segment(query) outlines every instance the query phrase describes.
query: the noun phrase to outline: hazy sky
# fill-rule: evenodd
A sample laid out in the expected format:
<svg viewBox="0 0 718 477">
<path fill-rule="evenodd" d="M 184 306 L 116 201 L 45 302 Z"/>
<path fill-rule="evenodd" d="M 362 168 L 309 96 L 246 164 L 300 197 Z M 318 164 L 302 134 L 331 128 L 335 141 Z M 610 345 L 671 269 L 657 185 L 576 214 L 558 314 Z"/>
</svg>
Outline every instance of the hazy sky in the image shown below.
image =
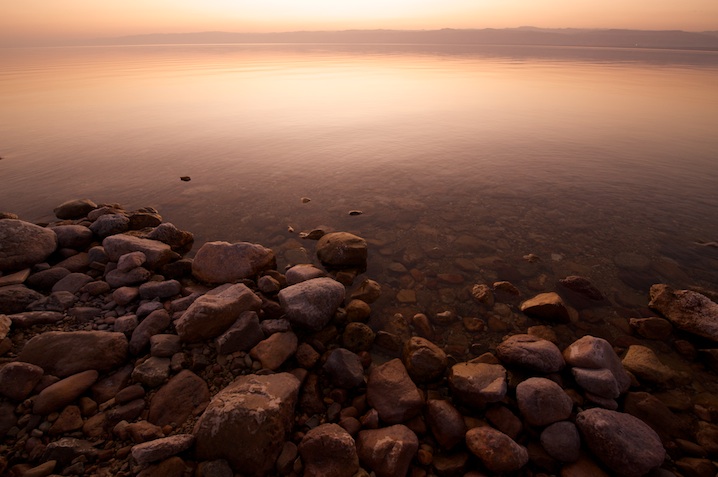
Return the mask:
<svg viewBox="0 0 718 477">
<path fill-rule="evenodd" d="M 416 29 L 510 27 L 524 26 L 659 29 L 680 29 L 694 31 L 718 29 L 718 0 L 358 0 L 3 0 L 0 9 L 0 41 L 13 41 L 33 39 L 89 38 L 148 33 L 190 32 L 219 30 L 236 32 L 368 28 Z"/>
</svg>

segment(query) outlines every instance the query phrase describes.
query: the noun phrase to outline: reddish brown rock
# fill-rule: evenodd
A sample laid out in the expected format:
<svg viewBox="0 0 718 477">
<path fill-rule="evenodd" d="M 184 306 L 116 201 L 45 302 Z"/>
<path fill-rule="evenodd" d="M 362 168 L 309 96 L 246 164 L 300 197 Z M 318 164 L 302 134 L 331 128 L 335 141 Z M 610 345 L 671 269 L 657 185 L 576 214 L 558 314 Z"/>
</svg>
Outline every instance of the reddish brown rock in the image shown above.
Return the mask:
<svg viewBox="0 0 718 477">
<path fill-rule="evenodd" d="M 189 449 L 195 441 L 194 436 L 190 434 L 179 434 L 154 440 L 133 446 L 131 452 L 132 457 L 138 464 L 143 465 L 163 460 Z"/>
<path fill-rule="evenodd" d="M 246 278 L 250 278 L 265 270 L 276 268 L 276 260 L 273 251 L 258 244 L 244 242 L 232 243 L 218 241 L 205 243 L 197 252 L 192 264 L 192 273 L 198 280 L 208 283 L 233 283 Z"/>
<path fill-rule="evenodd" d="M 290 331 L 273 334 L 256 345 L 249 353 L 252 358 L 261 362 L 263 368 L 272 370 L 276 370 L 288 359 L 296 352 L 298 344 L 297 336 Z"/>
<path fill-rule="evenodd" d="M 540 319 L 550 321 L 561 323 L 567 323 L 573 321 L 577 316 L 576 311 L 567 306 L 563 301 L 559 295 L 554 292 L 540 294 L 522 303 L 519 309 L 529 316 Z"/>
<path fill-rule="evenodd" d="M 17 362 L 11 362 L 4 365 L 0 370 L 0 394 L 16 401 L 21 401 L 28 397 L 34 388 L 43 376 L 44 372 L 42 368 L 29 363 Z"/>
<path fill-rule="evenodd" d="M 496 355 L 503 362 L 507 364 L 519 366 L 530 370 L 546 374 L 560 371 L 565 366 L 565 362 L 560 351 L 556 345 L 550 341 L 526 334 L 512 335 L 496 347 Z"/>
<path fill-rule="evenodd" d="M 129 351 L 134 355 L 138 355 L 146 351 L 150 344 L 150 338 L 155 335 L 158 334 L 168 327 L 171 321 L 169 314 L 162 308 L 151 313 L 139 323 L 133 332 L 129 344 Z"/>
<path fill-rule="evenodd" d="M 330 266 L 339 267 L 351 267 L 353 266 L 362 267 L 366 265 L 367 255 L 367 244 L 365 240 L 355 235 L 344 232 L 334 232 L 322 236 L 317 243 L 317 256 L 321 262 Z"/>
<path fill-rule="evenodd" d="M 376 409 L 381 419 L 386 423 L 393 424 L 404 422 L 418 415 L 423 406 L 423 399 L 422 395 L 410 377 L 401 360 L 395 359 L 372 369 L 367 384 L 367 402 Z"/>
<path fill-rule="evenodd" d="M 597 395 L 612 399 L 627 391 L 630 385 L 631 380 L 609 342 L 603 339 L 587 335 L 574 342 L 564 350 L 563 355 L 567 363 L 573 367 L 572 371 L 578 383 L 586 390 Z"/>
<path fill-rule="evenodd" d="M 304 466 L 304 477 L 352 477 L 359 468 L 359 461 L 354 440 L 349 433 L 337 424 L 323 424 L 307 432 L 298 447 Z"/>
<path fill-rule="evenodd" d="M 80 396 L 96 382 L 99 375 L 97 371 L 93 370 L 89 370 L 71 376 L 57 382 L 43 389 L 35 399 L 33 405 L 33 413 L 43 415 L 48 414 L 61 408 L 71 403 Z"/>
<path fill-rule="evenodd" d="M 411 462 L 417 451 L 419 445 L 417 435 L 404 425 L 396 425 L 386 428 L 360 431 L 357 441 L 357 452 L 362 465 L 375 473 L 377 477 L 393 477 L 406 476 Z"/>
<path fill-rule="evenodd" d="M 431 400 L 427 401 L 426 418 L 427 423 L 434 437 L 441 447 L 448 450 L 452 448 L 464 440 L 467 429 L 462 415 L 450 402 L 443 400 Z"/>
<path fill-rule="evenodd" d="M 82 417 L 79 407 L 73 405 L 65 407 L 48 431 L 49 435 L 56 435 L 77 430 L 82 428 L 84 423 Z"/>
<path fill-rule="evenodd" d="M 31 363 L 41 367 L 46 373 L 61 377 L 65 377 L 86 370 L 108 371 L 124 363 L 128 355 L 128 343 L 124 334 L 115 332 L 93 331 L 79 331 L 69 332 L 49 331 L 34 337 L 27 342 L 19 354 L 18 360 Z"/>
<path fill-rule="evenodd" d="M 528 463 L 528 452 L 526 448 L 518 444 L 509 437 L 501 432 L 490 427 L 477 427 L 468 431 L 466 435 L 466 444 L 470 451 L 479 458 L 485 467 L 492 472 L 513 472 L 518 470 Z"/>
<path fill-rule="evenodd" d="M 537 426 L 543 426 L 567 419 L 570 415 L 573 407 L 573 402 L 558 384 L 548 379 L 535 377 L 521 382 L 516 388 L 516 397 L 519 409 L 528 423 Z"/>
<path fill-rule="evenodd" d="M 403 361 L 407 370 L 414 381 L 421 383 L 428 382 L 438 379 L 445 373 L 448 363 L 448 359 L 443 350 L 425 338 L 417 337 L 413 337 L 406 342 L 403 351 Z"/>
<path fill-rule="evenodd" d="M 449 375 L 449 385 L 458 398 L 466 404 L 475 407 L 484 407 L 486 404 L 501 401 L 507 393 L 506 370 L 502 365 L 469 362 L 453 365 Z"/>
<path fill-rule="evenodd" d="M 41 227 L 31 223 L 14 219 L 0 220 L 0 243 L 2 247 L 0 251 L 0 272 L 15 271 L 43 262 L 54 252 L 57 246 L 57 236 L 52 229 Z"/>
<path fill-rule="evenodd" d="M 651 299 L 649 306 L 665 317 L 677 328 L 718 342 L 718 305 L 702 294 L 688 290 L 675 290 L 664 284 L 656 284 L 651 287 L 650 292 Z"/>
<path fill-rule="evenodd" d="M 191 371 L 187 370 L 182 370 L 157 391 L 150 402 L 149 409 L 148 421 L 159 426 L 172 425 L 176 427 L 181 426 L 190 416 L 203 410 L 209 402 L 210 394 L 206 382 Z"/>
</svg>

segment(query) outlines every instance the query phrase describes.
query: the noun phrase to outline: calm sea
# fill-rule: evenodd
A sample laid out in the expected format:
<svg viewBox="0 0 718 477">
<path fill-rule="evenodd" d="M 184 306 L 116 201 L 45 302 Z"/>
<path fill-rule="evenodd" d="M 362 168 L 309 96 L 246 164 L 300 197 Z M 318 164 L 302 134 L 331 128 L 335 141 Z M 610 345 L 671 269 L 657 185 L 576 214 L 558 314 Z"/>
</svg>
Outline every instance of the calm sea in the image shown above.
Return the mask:
<svg viewBox="0 0 718 477">
<path fill-rule="evenodd" d="M 640 310 L 652 282 L 717 289 L 718 278 L 718 206 L 718 52 L 562 48 L 369 45 L 184 45 L 86 48 L 0 49 L 0 210 L 11 211 L 30 221 L 50 221 L 52 208 L 67 199 L 87 197 L 99 202 L 118 202 L 130 209 L 153 205 L 173 224 L 194 232 L 197 240 L 258 241 L 278 251 L 280 266 L 297 259 L 303 246 L 311 256 L 314 244 L 298 238 L 298 232 L 317 228 L 352 231 L 371 243 L 369 276 L 385 284 L 384 310 L 409 312 L 450 309 L 469 315 L 465 289 L 474 283 L 511 279 L 526 295 L 553 288 L 556 279 L 573 273 L 587 276 L 607 294 L 615 307 Z M 400 288 L 417 291 L 417 304 L 401 304 L 393 299 Z M 541 259 L 531 264 L 522 257 L 533 253 Z"/>
</svg>

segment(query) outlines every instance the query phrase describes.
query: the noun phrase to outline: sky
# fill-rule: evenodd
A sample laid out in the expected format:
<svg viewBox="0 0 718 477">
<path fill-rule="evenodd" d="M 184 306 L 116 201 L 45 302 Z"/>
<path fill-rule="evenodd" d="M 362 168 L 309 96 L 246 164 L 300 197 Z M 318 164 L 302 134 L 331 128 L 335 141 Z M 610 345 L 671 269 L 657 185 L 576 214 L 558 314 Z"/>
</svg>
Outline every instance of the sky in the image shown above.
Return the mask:
<svg viewBox="0 0 718 477">
<path fill-rule="evenodd" d="M 383 0 L 3 0 L 0 9 L 0 42 L 55 41 L 119 36 L 150 33 L 179 33 L 203 31 L 260 32 L 313 30 L 374 29 L 506 28 L 524 26 L 555 28 L 571 27 L 582 28 L 680 29 L 690 31 L 718 30 L 718 1 L 714 0 Z"/>
</svg>

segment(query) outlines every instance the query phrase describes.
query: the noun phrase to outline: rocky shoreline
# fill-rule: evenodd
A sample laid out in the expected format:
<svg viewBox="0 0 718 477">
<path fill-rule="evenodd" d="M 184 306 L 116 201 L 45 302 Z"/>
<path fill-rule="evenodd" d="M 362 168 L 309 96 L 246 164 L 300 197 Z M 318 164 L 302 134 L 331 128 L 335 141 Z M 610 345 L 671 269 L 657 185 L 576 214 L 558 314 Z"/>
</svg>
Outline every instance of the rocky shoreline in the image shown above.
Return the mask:
<svg viewBox="0 0 718 477">
<path fill-rule="evenodd" d="M 561 348 L 553 327 L 590 318 L 590 308 L 607 302 L 586 277 L 566 276 L 556 290 L 525 297 L 511 282 L 475 283 L 469 289 L 476 316 L 462 317 L 451 311 L 373 319 L 372 304 L 382 296 L 382 284 L 363 276 L 369 257 L 367 240 L 347 232 L 314 233 L 316 259 L 278 271 L 274 251 L 257 243 L 205 242 L 192 259 L 182 257 L 193 248 L 193 235 L 168 223 L 151 207 L 128 212 L 117 204 L 98 205 L 85 199 L 66 202 L 54 210 L 58 221 L 37 226 L 8 213 L 0 213 L 0 475 L 38 477 L 51 475 L 234 476 L 457 476 L 510 475 L 714 477 L 718 468 L 718 397 L 715 371 L 718 360 L 718 305 L 700 293 L 657 284 L 650 288 L 652 315 L 630 319 L 632 337 L 618 344 L 588 334 Z M 508 309 L 524 317 L 522 332 L 508 335 L 492 351 L 462 359 L 447 351 L 445 331 L 459 326 L 478 340 L 492 311 Z M 663 362 L 648 343 L 669 343 L 686 361 L 681 370 Z M 412 298 L 398 294 L 398 303 Z"/>
</svg>

